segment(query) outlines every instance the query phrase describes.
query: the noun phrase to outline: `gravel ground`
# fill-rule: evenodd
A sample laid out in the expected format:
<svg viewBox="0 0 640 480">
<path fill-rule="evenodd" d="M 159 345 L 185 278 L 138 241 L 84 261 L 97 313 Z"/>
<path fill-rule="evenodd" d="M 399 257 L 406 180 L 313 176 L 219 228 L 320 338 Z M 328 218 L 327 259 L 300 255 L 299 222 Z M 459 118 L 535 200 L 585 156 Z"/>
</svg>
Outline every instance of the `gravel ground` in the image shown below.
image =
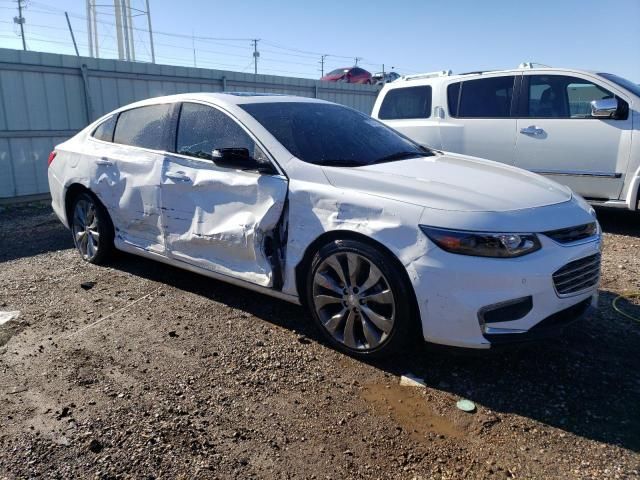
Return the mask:
<svg viewBox="0 0 640 480">
<path fill-rule="evenodd" d="M 515 350 L 476 354 L 422 347 L 390 362 L 365 364 L 331 350 L 320 339 L 302 308 L 157 263 L 120 253 L 108 268 L 84 264 L 72 247 L 70 236 L 45 205 L 33 205 L 0 210 L 0 311 L 20 310 L 21 317 L 0 327 L 0 478 L 314 478 L 318 479 L 375 478 L 427 479 L 434 478 L 638 478 L 640 469 L 640 357 L 640 325 L 612 310 L 612 300 L 625 290 L 640 290 L 640 216 L 625 212 L 599 211 L 606 234 L 599 311 L 557 339 Z M 426 389 L 399 387 L 399 376 L 408 371 L 425 379 Z M 475 401 L 478 410 L 468 414 L 455 408 L 460 397 Z M 631 315 L 640 316 L 640 307 L 623 300 L 618 305 Z M 82 289 L 82 282 L 96 282 L 92 288 Z"/>
</svg>

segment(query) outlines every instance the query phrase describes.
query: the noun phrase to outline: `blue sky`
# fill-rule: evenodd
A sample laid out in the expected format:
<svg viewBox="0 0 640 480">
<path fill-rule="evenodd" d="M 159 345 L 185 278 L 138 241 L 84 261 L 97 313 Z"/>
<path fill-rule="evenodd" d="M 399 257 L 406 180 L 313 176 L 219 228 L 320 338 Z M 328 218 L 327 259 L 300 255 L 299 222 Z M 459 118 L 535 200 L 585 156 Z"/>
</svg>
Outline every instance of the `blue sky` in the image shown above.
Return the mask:
<svg viewBox="0 0 640 480">
<path fill-rule="evenodd" d="M 640 84 L 640 0 L 538 0 L 534 2 L 493 0 L 369 1 L 240 0 L 231 1 L 205 0 L 150 0 L 158 62 L 193 66 L 195 44 L 197 66 L 253 72 L 251 38 L 259 38 L 259 73 L 318 77 L 320 54 L 327 53 L 326 70 L 353 64 L 356 56 L 361 57 L 360 64 L 371 71 L 394 67 L 402 74 L 448 69 L 458 72 L 473 70 L 516 67 L 521 61 L 534 61 L 553 66 L 573 67 L 613 72 Z M 63 11 L 69 11 L 82 55 L 88 52 L 84 0 L 29 0 L 25 13 L 27 44 L 33 50 L 73 53 Z M 12 16 L 17 15 L 16 0 L 0 0 L 0 47 L 22 48 Z M 112 9 L 100 7 L 99 23 L 100 41 L 104 56 L 113 58 L 116 54 Z M 141 60 L 149 60 L 149 45 L 144 17 L 136 17 L 136 50 Z M 133 8 L 144 8 L 144 0 L 130 0 Z M 98 4 L 109 4 L 112 0 L 98 0 Z"/>
</svg>

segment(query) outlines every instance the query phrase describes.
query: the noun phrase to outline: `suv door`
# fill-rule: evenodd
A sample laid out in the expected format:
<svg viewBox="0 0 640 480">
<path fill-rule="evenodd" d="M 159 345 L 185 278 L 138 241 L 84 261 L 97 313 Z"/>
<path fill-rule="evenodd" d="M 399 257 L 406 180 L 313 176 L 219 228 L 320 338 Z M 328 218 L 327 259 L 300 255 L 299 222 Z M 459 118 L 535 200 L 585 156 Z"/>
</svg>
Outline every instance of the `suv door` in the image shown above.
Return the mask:
<svg viewBox="0 0 640 480">
<path fill-rule="evenodd" d="M 92 152 L 92 189 L 106 206 L 113 221 L 116 232 L 116 242 L 121 242 L 158 253 L 164 253 L 164 237 L 161 223 L 159 190 L 164 156 L 168 146 L 170 120 L 172 104 L 159 104 L 133 108 L 123 111 L 118 115 L 114 131 L 111 123 L 115 121 L 115 116 L 108 119 L 95 129 L 91 143 Z"/>
<path fill-rule="evenodd" d="M 220 109 L 205 104 L 186 102 L 181 105 L 178 122 L 174 153 L 166 157 L 162 174 L 162 210 L 165 238 L 169 256 L 186 263 L 267 287 L 274 286 L 274 268 L 279 268 L 277 247 L 279 235 L 278 228 L 285 203 L 288 186 L 287 179 L 281 175 L 231 169 L 216 165 L 213 161 L 212 150 L 226 148 L 247 148 L 254 158 L 270 162 L 264 150 L 241 125 Z"/>
<path fill-rule="evenodd" d="M 511 115 L 514 107 L 514 84 L 519 76 L 511 75 L 503 75 L 485 76 L 479 78 L 449 83 L 446 88 L 446 99 L 448 115 L 440 120 L 440 134 L 443 150 L 479 157 L 508 164 L 515 164 L 515 153 L 516 119 Z"/>
<path fill-rule="evenodd" d="M 578 76 L 550 73 L 534 73 L 526 72 L 523 77 L 517 121 L 516 166 L 549 176 L 555 180 L 568 186 L 585 198 L 596 199 L 619 199 L 630 154 L 631 134 L 631 120 L 626 102 L 618 97 L 620 107 L 616 119 L 601 119 L 591 117 L 591 101 L 607 98 L 617 98 L 615 94 L 591 79 Z"/>
</svg>

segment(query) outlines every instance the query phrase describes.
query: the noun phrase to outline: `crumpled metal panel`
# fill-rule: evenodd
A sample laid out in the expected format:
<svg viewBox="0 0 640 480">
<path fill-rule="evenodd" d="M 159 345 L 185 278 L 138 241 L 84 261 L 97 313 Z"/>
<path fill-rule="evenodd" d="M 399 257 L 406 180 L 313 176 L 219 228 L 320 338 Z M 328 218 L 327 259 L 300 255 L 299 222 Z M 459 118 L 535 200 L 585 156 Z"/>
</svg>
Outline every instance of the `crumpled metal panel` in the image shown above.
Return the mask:
<svg viewBox="0 0 640 480">
<path fill-rule="evenodd" d="M 217 167 L 210 161 L 193 160 L 179 157 L 167 157 L 162 179 L 162 212 L 166 243 L 169 255 L 174 258 L 206 269 L 268 287 L 273 286 L 272 264 L 265 251 L 265 237 L 270 236 L 280 220 L 287 192 L 287 180 L 283 177 L 231 170 Z M 166 175 L 171 172 L 184 174 L 190 180 L 177 180 Z"/>
<path fill-rule="evenodd" d="M 410 277 L 415 275 L 411 263 L 425 253 L 428 246 L 426 238 L 417 227 L 418 221 L 423 211 L 422 207 L 402 202 L 385 199 L 361 192 L 338 189 L 328 184 L 305 182 L 291 180 L 289 187 L 289 225 L 283 293 L 297 294 L 295 272 L 296 265 L 302 260 L 309 245 L 323 233 L 333 231 L 349 231 L 359 233 L 378 241 L 391 250 L 408 270 Z"/>
</svg>

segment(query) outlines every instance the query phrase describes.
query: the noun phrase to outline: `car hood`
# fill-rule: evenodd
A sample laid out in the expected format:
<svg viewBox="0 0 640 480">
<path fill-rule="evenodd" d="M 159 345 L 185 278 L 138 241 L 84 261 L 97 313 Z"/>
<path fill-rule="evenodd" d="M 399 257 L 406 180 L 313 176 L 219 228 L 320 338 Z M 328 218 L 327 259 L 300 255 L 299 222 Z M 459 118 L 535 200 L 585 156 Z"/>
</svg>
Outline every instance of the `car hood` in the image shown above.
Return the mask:
<svg viewBox="0 0 640 480">
<path fill-rule="evenodd" d="M 505 212 L 559 204 L 571 200 L 572 194 L 570 189 L 536 174 L 495 162 L 471 157 L 447 153 L 368 166 L 347 168 L 341 167 L 322 167 L 328 180 L 334 187 L 361 191 L 372 195 L 406 202 L 437 210 L 465 212 Z"/>
</svg>

